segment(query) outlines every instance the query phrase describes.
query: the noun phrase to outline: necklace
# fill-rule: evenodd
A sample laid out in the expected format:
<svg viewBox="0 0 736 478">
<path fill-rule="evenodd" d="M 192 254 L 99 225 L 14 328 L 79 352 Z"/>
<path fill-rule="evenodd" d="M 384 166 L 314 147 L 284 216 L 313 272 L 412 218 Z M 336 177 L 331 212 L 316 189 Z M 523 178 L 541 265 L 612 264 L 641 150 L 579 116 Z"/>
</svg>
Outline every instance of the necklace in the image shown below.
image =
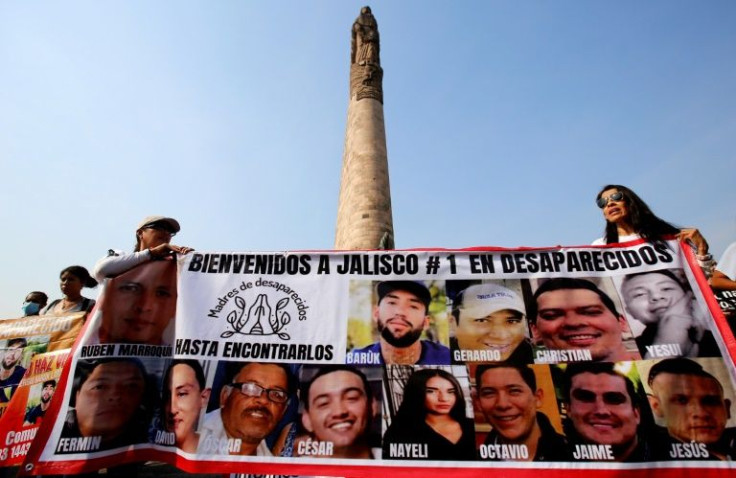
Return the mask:
<svg viewBox="0 0 736 478">
<path fill-rule="evenodd" d="M 76 300 L 71 300 L 65 297 L 64 297 L 61 304 L 61 310 L 67 310 L 73 308 L 82 301 L 82 297 Z"/>
</svg>

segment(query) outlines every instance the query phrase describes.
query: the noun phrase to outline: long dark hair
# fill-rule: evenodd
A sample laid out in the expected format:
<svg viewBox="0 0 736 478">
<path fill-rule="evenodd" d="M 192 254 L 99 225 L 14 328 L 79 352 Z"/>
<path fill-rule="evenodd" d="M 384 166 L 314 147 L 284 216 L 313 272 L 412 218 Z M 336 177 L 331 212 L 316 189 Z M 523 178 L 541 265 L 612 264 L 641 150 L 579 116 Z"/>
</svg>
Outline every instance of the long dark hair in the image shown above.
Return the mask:
<svg viewBox="0 0 736 478">
<path fill-rule="evenodd" d="M 423 369 L 415 371 L 409 378 L 405 386 L 403 398 L 402 402 L 393 421 L 399 426 L 411 426 L 424 422 L 427 413 L 425 405 L 426 389 L 426 385 L 430 378 L 439 377 L 451 382 L 456 391 L 456 399 L 455 403 L 451 409 L 449 415 L 459 423 L 461 423 L 466 420 L 465 404 L 464 394 L 458 381 L 453 375 L 442 369 Z"/>
<path fill-rule="evenodd" d="M 60 274 L 60 279 L 65 273 L 69 273 L 80 279 L 84 287 L 93 288 L 97 286 L 98 282 L 92 277 L 87 269 L 82 266 L 74 265 L 66 268 L 62 270 Z"/>
<path fill-rule="evenodd" d="M 675 234 L 679 233 L 681 229 L 661 219 L 654 214 L 646 203 L 635 193 L 630 189 L 621 185 L 606 185 L 600 191 L 595 198 L 600 199 L 604 191 L 612 189 L 616 189 L 623 193 L 623 200 L 627 207 L 628 215 L 627 220 L 637 234 L 643 239 L 649 242 L 657 243 L 663 241 L 663 236 Z M 618 230 L 616 224 L 611 222 L 606 222 L 604 237 L 607 244 L 619 242 Z"/>
</svg>

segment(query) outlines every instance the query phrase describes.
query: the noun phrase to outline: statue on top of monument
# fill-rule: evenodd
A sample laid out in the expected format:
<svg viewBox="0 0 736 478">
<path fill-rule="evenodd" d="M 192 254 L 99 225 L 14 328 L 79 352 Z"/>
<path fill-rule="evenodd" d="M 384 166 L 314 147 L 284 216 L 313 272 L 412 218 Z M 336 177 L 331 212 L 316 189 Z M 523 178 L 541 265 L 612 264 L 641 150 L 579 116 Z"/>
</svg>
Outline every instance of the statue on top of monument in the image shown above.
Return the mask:
<svg viewBox="0 0 736 478">
<path fill-rule="evenodd" d="M 379 52 L 379 34 L 376 20 L 371 11 L 370 7 L 366 6 L 361 9 L 361 13 L 356 19 L 352 28 L 351 57 L 351 62 L 360 65 L 380 65 Z"/>
<path fill-rule="evenodd" d="M 370 7 L 364 6 L 353 24 L 351 42 L 351 60 L 350 87 L 351 97 L 354 96 L 358 100 L 370 98 L 383 102 L 382 85 L 383 71 L 380 65 L 379 50 L 379 34 L 376 20 L 371 11 Z"/>
</svg>

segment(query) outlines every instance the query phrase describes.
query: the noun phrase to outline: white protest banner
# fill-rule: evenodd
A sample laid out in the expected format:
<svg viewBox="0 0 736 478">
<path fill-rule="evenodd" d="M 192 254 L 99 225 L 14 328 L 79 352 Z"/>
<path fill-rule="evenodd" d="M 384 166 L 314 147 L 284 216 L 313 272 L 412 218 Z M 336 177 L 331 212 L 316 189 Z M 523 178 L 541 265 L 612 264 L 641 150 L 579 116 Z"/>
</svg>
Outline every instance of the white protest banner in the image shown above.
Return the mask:
<svg viewBox="0 0 736 478">
<path fill-rule="evenodd" d="M 27 473 L 82 472 L 127 461 L 157 459 L 191 472 L 275 473 L 297 475 L 370 476 L 383 472 L 407 476 L 481 476 L 493 471 L 515 476 L 579 474 L 679 476 L 696 470 L 701 476 L 717 476 L 736 459 L 736 423 L 729 415 L 734 396 L 733 338 L 691 255 L 675 241 L 657 244 L 640 241 L 621 247 L 330 252 L 246 253 L 194 252 L 173 261 L 151 261 L 106 282 L 96 315 L 75 351 L 63 383 L 64 398 L 55 423 L 46 420 L 26 460 Z"/>
</svg>

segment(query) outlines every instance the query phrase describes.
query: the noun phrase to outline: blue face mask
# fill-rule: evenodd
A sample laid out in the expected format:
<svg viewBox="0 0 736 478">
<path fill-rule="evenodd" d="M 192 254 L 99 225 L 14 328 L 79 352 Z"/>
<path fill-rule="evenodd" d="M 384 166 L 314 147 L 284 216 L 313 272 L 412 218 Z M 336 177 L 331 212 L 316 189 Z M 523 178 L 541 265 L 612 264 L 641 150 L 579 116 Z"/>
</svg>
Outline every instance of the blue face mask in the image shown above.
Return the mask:
<svg viewBox="0 0 736 478">
<path fill-rule="evenodd" d="M 22 306 L 22 309 L 24 316 L 37 315 L 39 315 L 38 314 L 40 310 L 40 306 L 38 303 L 32 302 L 24 302 Z"/>
</svg>

